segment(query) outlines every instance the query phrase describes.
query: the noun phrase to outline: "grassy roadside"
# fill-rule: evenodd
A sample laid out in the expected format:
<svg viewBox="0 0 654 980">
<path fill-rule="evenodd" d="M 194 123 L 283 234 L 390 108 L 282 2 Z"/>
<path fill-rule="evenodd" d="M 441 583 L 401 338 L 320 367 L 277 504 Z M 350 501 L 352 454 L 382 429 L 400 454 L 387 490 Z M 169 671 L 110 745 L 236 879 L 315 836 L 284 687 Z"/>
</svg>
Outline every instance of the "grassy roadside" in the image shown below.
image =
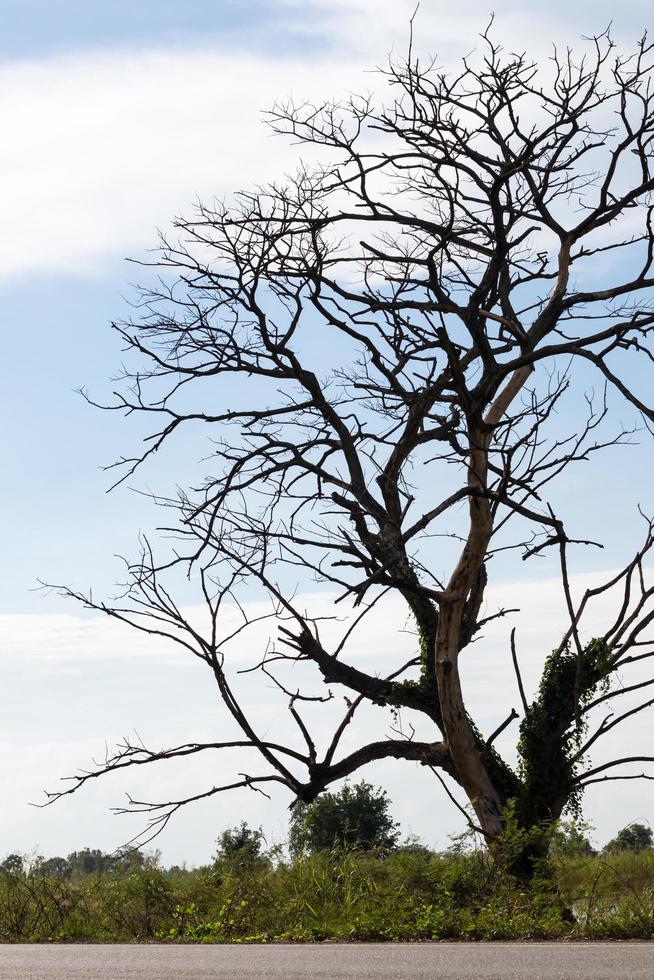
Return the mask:
<svg viewBox="0 0 654 980">
<path fill-rule="evenodd" d="M 289 862 L 262 857 L 244 861 L 224 860 L 206 868 L 163 870 L 151 859 L 142 866 L 69 877 L 41 873 L 37 864 L 31 870 L 0 874 L 0 942 L 112 941 L 237 942 L 369 941 L 571 939 L 654 939 L 654 852 L 560 858 L 553 868 L 559 896 L 545 879 L 523 888 L 491 864 L 486 854 L 440 855 L 424 852 L 399 851 L 383 859 L 367 853 L 319 854 Z"/>
</svg>

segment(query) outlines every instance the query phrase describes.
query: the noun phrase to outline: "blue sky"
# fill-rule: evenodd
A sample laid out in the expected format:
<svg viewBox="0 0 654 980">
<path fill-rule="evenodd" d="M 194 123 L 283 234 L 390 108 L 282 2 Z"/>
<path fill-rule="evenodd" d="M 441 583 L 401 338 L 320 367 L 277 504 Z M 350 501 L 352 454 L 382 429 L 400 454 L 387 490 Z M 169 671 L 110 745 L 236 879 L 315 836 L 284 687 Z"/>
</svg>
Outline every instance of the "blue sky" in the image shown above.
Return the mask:
<svg viewBox="0 0 654 980">
<path fill-rule="evenodd" d="M 184 4 L 169 0 L 113 0 L 106 2 L 87 3 L 82 0 L 5 0 L 3 7 L 4 28 L 0 42 L 0 55 L 4 58 L 30 58 L 61 54 L 90 47 L 121 46 L 134 48 L 156 45 L 180 45 L 196 44 L 200 40 L 205 44 L 226 43 L 236 40 L 245 46 L 260 43 L 280 24 L 280 6 L 274 2 L 254 2 L 235 0 L 185 0 Z"/>
<path fill-rule="evenodd" d="M 110 635 L 80 619 L 54 596 L 33 591 L 39 576 L 107 591 L 120 571 L 114 554 L 132 552 L 138 531 L 152 526 L 156 518 L 145 499 L 124 489 L 107 496 L 108 476 L 99 468 L 132 447 L 137 430 L 116 415 L 93 411 L 74 391 L 83 385 L 102 398 L 120 364 L 120 349 L 107 324 L 125 313 L 125 297 L 135 273 L 123 257 L 140 254 L 154 242 L 155 232 L 198 195 L 221 194 L 280 174 L 293 165 L 296 150 L 270 138 L 260 123 L 262 109 L 291 92 L 314 97 L 370 87 L 369 68 L 382 61 L 392 44 L 403 47 L 414 0 L 271 0 L 265 3 L 210 0 L 87 3 L 4 0 L 0 52 L 0 116 L 3 120 L 0 197 L 4 228 L 0 250 L 0 302 L 5 370 L 0 395 L 4 460 L 0 502 L 4 518 L 0 584 L 0 677 L 10 709 L 0 717 L 0 776 L 10 780 L 16 791 L 0 802 L 0 849 L 41 847 L 49 854 L 84 845 L 114 847 L 126 836 L 105 813 L 125 787 L 115 782 L 77 797 L 56 810 L 33 811 L 24 806 L 55 776 L 85 762 L 97 747 L 135 726 L 164 741 L 163 717 L 175 717 L 180 737 L 200 736 L 197 718 L 213 710 L 213 698 L 196 666 L 173 659 L 153 686 L 151 664 L 142 648 L 130 660 L 128 639 L 121 635 L 117 660 Z M 603 524 L 608 545 L 605 555 L 580 557 L 578 570 L 614 567 L 636 531 L 635 503 L 651 500 L 651 451 L 643 448 L 605 457 L 592 480 L 580 469 L 561 489 L 562 504 L 589 524 Z M 614 13 L 614 2 L 565 4 L 557 0 L 543 11 L 518 2 L 493 5 L 509 46 L 529 47 L 537 58 L 546 58 L 550 38 L 574 43 L 578 35 L 602 29 Z M 276 800 L 270 809 L 243 799 L 184 818 L 160 843 L 170 860 L 203 860 L 218 830 L 244 813 L 282 835 L 285 800 Z M 420 43 L 448 60 L 469 51 L 488 14 L 488 4 L 423 0 L 416 26 Z M 447 831 L 458 829 L 458 818 L 438 799 L 439 831 L 431 830 L 419 806 L 406 802 L 420 781 L 379 769 L 379 780 L 388 779 L 406 826 L 443 845 Z M 617 36 L 632 40 L 647 26 L 648 4 L 628 1 L 621 5 Z M 158 460 L 141 485 L 171 483 L 194 442 Z M 621 823 L 619 800 L 609 796 L 590 807 L 605 836 Z M 607 520 L 597 484 L 627 492 L 626 518 Z M 639 789 L 629 787 L 629 818 L 654 817 Z M 556 605 L 553 598 L 535 617 L 546 623 Z M 542 562 L 538 572 L 545 583 L 552 569 Z"/>
</svg>

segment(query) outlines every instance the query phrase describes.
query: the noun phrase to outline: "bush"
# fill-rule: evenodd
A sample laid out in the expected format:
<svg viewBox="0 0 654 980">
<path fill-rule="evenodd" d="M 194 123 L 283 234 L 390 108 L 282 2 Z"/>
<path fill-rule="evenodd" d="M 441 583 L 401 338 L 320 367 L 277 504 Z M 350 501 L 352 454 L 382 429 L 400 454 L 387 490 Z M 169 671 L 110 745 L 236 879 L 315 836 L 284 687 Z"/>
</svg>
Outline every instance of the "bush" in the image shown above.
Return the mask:
<svg viewBox="0 0 654 980">
<path fill-rule="evenodd" d="M 375 850 L 382 855 L 387 854 L 395 848 L 400 835 L 396 824 L 389 813 L 389 801 L 385 791 L 375 788 L 364 780 L 353 786 L 346 783 L 340 791 L 323 793 L 309 805 L 297 804 L 292 815 L 289 832 L 289 848 L 292 855 L 310 854 L 337 849 Z"/>
<path fill-rule="evenodd" d="M 268 861 L 263 854 L 246 861 L 223 859 L 209 868 L 162 870 L 152 857 L 139 864 L 67 877 L 43 873 L 43 860 L 26 859 L 19 870 L 0 873 L 0 942 L 96 941 L 119 942 L 157 939 L 181 942 L 221 942 L 388 941 L 463 939 L 483 940 L 582 938 L 650 939 L 654 937 L 654 850 L 617 852 L 611 855 L 560 856 L 554 865 L 558 894 L 550 881 L 519 883 L 480 849 L 461 854 L 396 849 L 381 859 L 375 851 L 337 849 L 302 855 L 290 861 Z M 574 919 L 563 916 L 566 908 L 574 912 Z"/>
</svg>

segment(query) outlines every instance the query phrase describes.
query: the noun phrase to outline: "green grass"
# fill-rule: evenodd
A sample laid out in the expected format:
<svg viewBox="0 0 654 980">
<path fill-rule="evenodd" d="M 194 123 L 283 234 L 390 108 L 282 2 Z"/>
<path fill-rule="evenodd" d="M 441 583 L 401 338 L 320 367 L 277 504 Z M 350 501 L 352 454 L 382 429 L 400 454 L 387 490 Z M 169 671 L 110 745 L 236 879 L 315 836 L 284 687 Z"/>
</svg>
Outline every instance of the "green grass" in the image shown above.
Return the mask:
<svg viewBox="0 0 654 980">
<path fill-rule="evenodd" d="M 34 872 L 0 873 L 0 942 L 98 941 L 251 942 L 458 940 L 654 938 L 654 852 L 559 858 L 553 866 L 557 889 L 544 879 L 524 888 L 501 872 L 483 852 L 447 856 L 399 851 L 383 859 L 366 853 L 320 854 L 290 862 L 260 858 L 242 863 L 225 860 L 205 869 L 164 871 L 150 861 L 143 867 L 66 878 Z"/>
</svg>

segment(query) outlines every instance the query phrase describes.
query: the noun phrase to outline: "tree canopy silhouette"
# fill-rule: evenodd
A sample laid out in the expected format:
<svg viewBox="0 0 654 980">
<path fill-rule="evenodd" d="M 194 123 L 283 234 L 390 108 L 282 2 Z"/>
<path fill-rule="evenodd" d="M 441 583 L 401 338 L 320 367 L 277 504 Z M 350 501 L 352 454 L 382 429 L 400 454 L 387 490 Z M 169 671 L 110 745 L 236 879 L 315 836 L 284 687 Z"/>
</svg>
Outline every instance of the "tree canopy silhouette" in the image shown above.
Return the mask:
<svg viewBox="0 0 654 980">
<path fill-rule="evenodd" d="M 652 47 L 645 37 L 629 55 L 618 51 L 607 32 L 584 42 L 582 55 L 557 51 L 545 67 L 502 49 L 491 28 L 456 73 L 409 56 L 381 71 L 392 95 L 380 106 L 373 95 L 320 105 L 288 102 L 271 111 L 270 125 L 318 155 L 287 182 L 241 193 L 229 204 L 199 204 L 150 260 L 159 278 L 139 291 L 135 319 L 115 326 L 136 361 L 109 408 L 155 420 L 142 452 L 118 462 L 121 481 L 194 425 L 213 435 L 206 479 L 197 487 L 180 472 L 178 496 L 159 498 L 176 541 L 172 554 L 160 554 L 146 541 L 122 599 L 111 603 L 65 589 L 85 604 L 150 634 L 168 637 L 207 664 L 238 737 L 153 750 L 126 740 L 98 768 L 78 774 L 66 793 L 109 771 L 202 753 L 251 751 L 245 771 L 193 795 L 160 801 L 131 801 L 129 809 L 149 813 L 153 834 L 184 804 L 238 787 L 285 786 L 293 799 L 309 803 L 331 784 L 383 758 L 419 762 L 466 793 L 479 829 L 491 844 L 502 835 L 509 807 L 523 828 L 557 820 L 591 782 L 651 776 L 628 765 L 654 761 L 645 748 L 592 768 L 587 752 L 652 699 L 596 719 L 616 699 L 654 683 L 624 672 L 654 654 L 647 631 L 654 615 L 644 564 L 654 542 L 652 521 L 646 517 L 644 540 L 622 570 L 575 601 L 568 574 L 571 549 L 596 545 L 565 523 L 548 494 L 568 467 L 629 440 L 632 429 L 613 424 L 612 405 L 624 404 L 650 433 L 654 410 L 638 368 L 652 369 L 654 254 L 652 215 L 654 125 Z M 515 632 L 506 638 L 521 701 L 492 732 L 481 732 L 468 710 L 460 672 L 461 655 L 505 609 L 484 611 L 491 562 L 501 552 L 521 563 L 548 552 L 557 555 L 569 624 L 563 635 L 543 636 L 543 670 L 539 690 L 530 697 L 521 678 Z M 254 653 L 251 667 L 274 685 L 297 733 L 288 739 L 263 734 L 229 647 L 269 614 L 274 642 Z M 388 648 L 372 647 L 363 666 L 350 652 L 354 639 L 361 645 L 391 595 L 399 598 L 416 626 L 415 655 L 392 664 Z M 354 746 L 352 720 L 365 704 L 402 714 L 402 723 Z M 318 584 L 345 620 L 340 635 L 309 611 L 301 590 Z M 205 610 L 205 626 L 186 614 L 172 592 L 180 568 L 197 584 Z M 619 592 L 622 597 L 600 636 L 585 630 L 588 608 Z M 496 738 L 519 716 L 516 767 L 496 751 Z M 344 692 L 346 709 L 326 736 L 322 714 L 330 717 Z M 247 598 L 269 598 L 270 612 L 251 614 Z M 601 394 L 586 395 L 591 374 Z M 419 718 L 427 738 L 413 737 Z M 566 398 L 573 419 L 565 431 Z"/>
</svg>

